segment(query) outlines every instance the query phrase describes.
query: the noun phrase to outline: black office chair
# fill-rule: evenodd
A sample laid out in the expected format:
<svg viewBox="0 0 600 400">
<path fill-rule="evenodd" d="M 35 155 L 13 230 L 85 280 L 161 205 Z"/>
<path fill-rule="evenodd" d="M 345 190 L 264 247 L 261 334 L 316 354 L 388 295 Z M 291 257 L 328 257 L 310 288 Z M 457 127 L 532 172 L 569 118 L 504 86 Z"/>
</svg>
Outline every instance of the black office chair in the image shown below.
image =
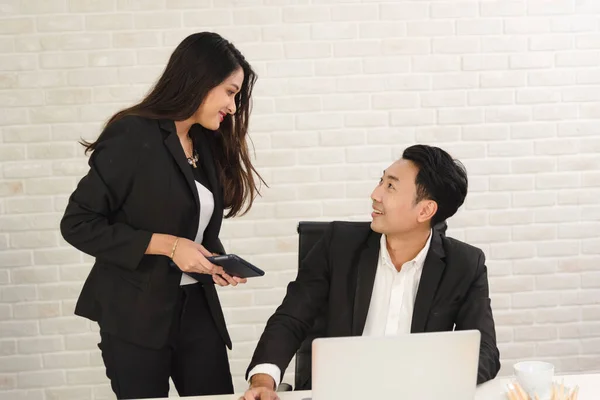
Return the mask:
<svg viewBox="0 0 600 400">
<path fill-rule="evenodd" d="M 299 349 L 296 354 L 295 371 L 295 389 L 286 383 L 281 383 L 277 391 L 306 390 L 311 390 L 312 341 L 316 338 L 325 336 L 326 326 L 326 306 L 316 319 L 313 327 Z M 299 236 L 298 265 L 300 269 L 302 265 L 302 261 L 322 236 L 326 228 L 329 226 L 330 222 L 300 221 L 297 228 Z M 434 226 L 434 229 L 439 231 L 444 235 L 447 229 L 447 224 L 445 221 Z"/>
<path fill-rule="evenodd" d="M 307 337 L 296 354 L 295 371 L 295 390 L 311 390 L 311 373 L 312 351 L 312 341 L 316 338 L 324 336 L 326 331 L 327 319 L 327 307 L 324 307 L 320 314 L 316 319 L 314 324 Z M 330 222 L 313 222 L 306 221 L 298 223 L 299 243 L 299 255 L 298 259 L 300 268 L 302 264 L 302 261 L 323 235 L 325 229 L 329 226 Z"/>
<path fill-rule="evenodd" d="M 299 349 L 296 354 L 295 369 L 295 376 L 294 389 L 288 383 L 281 383 L 277 391 L 307 390 L 311 389 L 312 342 L 315 338 L 324 336 L 326 325 L 326 308 L 324 308 L 321 313 L 316 319 L 313 327 Z M 330 222 L 301 221 L 298 225 L 297 229 L 299 236 L 298 265 L 299 269 L 302 265 L 302 261 L 322 236 Z"/>
</svg>

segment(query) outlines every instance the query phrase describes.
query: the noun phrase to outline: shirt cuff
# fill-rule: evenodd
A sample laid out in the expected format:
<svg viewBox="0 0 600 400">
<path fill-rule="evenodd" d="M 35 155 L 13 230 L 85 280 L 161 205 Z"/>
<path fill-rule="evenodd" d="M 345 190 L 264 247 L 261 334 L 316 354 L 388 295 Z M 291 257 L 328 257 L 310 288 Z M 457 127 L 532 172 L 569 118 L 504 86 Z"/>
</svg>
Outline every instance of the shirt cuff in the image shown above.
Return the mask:
<svg viewBox="0 0 600 400">
<path fill-rule="evenodd" d="M 263 364 L 258 364 L 249 372 L 248 377 L 248 382 L 249 384 L 253 375 L 261 374 L 266 374 L 270 376 L 274 379 L 275 383 L 275 388 L 278 388 L 281 378 L 281 371 L 279 367 L 274 364 L 265 363 Z"/>
</svg>

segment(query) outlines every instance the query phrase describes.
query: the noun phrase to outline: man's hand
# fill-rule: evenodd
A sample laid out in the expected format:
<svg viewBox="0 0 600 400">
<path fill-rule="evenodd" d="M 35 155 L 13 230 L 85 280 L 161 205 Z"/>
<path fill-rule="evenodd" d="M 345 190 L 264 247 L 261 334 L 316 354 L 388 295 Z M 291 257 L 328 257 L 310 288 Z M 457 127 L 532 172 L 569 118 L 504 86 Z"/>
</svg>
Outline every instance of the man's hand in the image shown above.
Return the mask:
<svg viewBox="0 0 600 400">
<path fill-rule="evenodd" d="M 251 386 L 240 400 L 280 400 L 275 390 L 275 381 L 270 375 L 266 374 L 257 374 L 252 376 L 250 380 Z"/>
<path fill-rule="evenodd" d="M 247 390 L 243 397 L 239 400 L 280 400 L 276 392 L 271 389 L 264 387 L 255 387 Z"/>
</svg>

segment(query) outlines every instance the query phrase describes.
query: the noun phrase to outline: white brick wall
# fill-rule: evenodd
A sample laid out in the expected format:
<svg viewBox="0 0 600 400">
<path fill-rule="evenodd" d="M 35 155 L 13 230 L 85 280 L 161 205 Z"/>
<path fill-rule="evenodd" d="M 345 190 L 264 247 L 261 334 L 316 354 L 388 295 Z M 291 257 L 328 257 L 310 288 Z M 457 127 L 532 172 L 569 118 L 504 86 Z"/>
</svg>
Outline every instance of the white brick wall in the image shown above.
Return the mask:
<svg viewBox="0 0 600 400">
<path fill-rule="evenodd" d="M 116 110 L 140 98 L 160 72 L 173 47 L 191 31 L 214 30 L 233 40 L 260 73 L 251 125 L 258 167 L 270 185 L 248 216 L 224 223 L 222 236 L 228 249 L 243 255 L 267 271 L 267 276 L 239 288 L 220 291 L 234 343 L 231 359 L 237 390 L 244 389 L 242 376 L 265 321 L 283 297 L 286 283 L 296 275 L 297 220 L 367 219 L 370 192 L 380 172 L 408 145 L 418 142 L 440 145 L 464 160 L 471 177 L 471 192 L 464 207 L 450 222 L 450 234 L 483 248 L 487 255 L 504 374 L 516 359 L 533 358 L 552 360 L 559 372 L 600 371 L 600 199 L 600 3 L 596 0 L 422 0 L 418 1 L 248 0 L 4 0 L 0 6 L 0 399 L 59 399 L 112 398 L 97 347 L 97 326 L 72 314 L 75 300 L 92 262 L 62 241 L 57 229 L 66 199 L 88 167 L 76 139 L 96 137 L 102 122 Z"/>
</svg>

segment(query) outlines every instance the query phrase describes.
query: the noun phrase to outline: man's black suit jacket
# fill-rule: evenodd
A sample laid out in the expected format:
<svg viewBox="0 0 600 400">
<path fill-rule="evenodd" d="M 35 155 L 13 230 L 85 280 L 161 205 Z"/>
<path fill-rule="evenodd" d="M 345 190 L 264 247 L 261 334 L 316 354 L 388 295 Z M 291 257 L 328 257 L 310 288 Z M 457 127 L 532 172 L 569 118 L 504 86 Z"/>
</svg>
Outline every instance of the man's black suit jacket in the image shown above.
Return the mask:
<svg viewBox="0 0 600 400">
<path fill-rule="evenodd" d="M 268 363 L 277 365 L 283 373 L 312 326 L 315 318 L 325 309 L 327 313 L 326 337 L 360 336 L 363 332 L 369 307 L 378 261 L 381 235 L 371 230 L 369 222 L 332 222 L 321 239 L 303 260 L 296 279 L 288 285 L 287 293 L 281 305 L 269 320 L 258 344 L 248 370 L 259 364 Z M 429 252 L 426 257 L 415 301 L 411 329 L 411 333 L 477 329 L 482 332 L 477 383 L 481 383 L 494 378 L 500 369 L 499 352 L 496 345 L 495 327 L 490 302 L 485 257 L 480 249 L 445 236 L 443 231 L 434 228 Z"/>
<path fill-rule="evenodd" d="M 66 242 L 97 259 L 84 285 L 76 306 L 75 314 L 97 321 L 103 331 L 144 347 L 160 348 L 166 344 L 174 316 L 179 290 L 181 271 L 165 256 L 144 254 L 153 233 L 169 234 L 194 240 L 197 233 L 201 205 L 193 175 L 176 132 L 175 123 L 170 120 L 155 120 L 134 116 L 127 116 L 107 126 L 102 140 L 90 157 L 88 174 L 82 178 L 69 200 L 61 225 L 61 231 Z M 223 189 L 215 166 L 216 140 L 215 133 L 203 130 L 199 125 L 194 125 L 189 132 L 195 139 L 195 146 L 214 197 L 214 211 L 205 231 L 202 244 L 211 252 L 225 253 L 219 237 L 223 216 Z M 224 342 L 232 347 L 213 280 L 207 275 L 204 290 L 211 313 Z"/>
</svg>

